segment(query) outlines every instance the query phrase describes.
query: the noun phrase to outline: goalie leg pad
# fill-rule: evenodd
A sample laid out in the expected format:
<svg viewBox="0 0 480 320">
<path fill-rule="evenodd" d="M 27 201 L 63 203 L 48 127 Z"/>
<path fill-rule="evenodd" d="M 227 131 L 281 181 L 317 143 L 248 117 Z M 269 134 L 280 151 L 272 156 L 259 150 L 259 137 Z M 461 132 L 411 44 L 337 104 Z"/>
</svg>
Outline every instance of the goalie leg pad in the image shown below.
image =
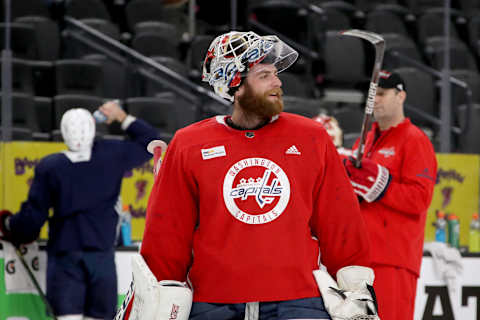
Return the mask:
<svg viewBox="0 0 480 320">
<path fill-rule="evenodd" d="M 149 269 L 142 256 L 139 254 L 132 257 L 133 287 L 133 303 L 130 313 L 125 316 L 120 311 L 114 319 L 143 320 L 168 320 L 166 319 L 188 320 L 193 298 L 192 292 L 185 283 L 172 280 L 168 280 L 158 281 Z"/>
</svg>

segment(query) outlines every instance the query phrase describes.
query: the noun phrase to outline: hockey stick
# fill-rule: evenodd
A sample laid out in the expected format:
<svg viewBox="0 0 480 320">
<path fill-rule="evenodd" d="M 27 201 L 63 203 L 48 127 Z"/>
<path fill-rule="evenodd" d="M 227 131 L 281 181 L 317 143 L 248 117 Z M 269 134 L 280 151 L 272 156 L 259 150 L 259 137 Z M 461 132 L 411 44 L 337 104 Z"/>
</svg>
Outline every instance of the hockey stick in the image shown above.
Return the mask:
<svg viewBox="0 0 480 320">
<path fill-rule="evenodd" d="M 384 55 L 385 47 L 385 41 L 382 36 L 375 33 L 356 29 L 341 32 L 341 35 L 351 36 L 364 39 L 374 45 L 375 49 L 375 60 L 372 74 L 367 97 L 366 104 L 358 148 L 357 155 L 355 161 L 355 167 L 360 167 L 364 151 L 364 146 L 368 127 L 373 114 L 373 110 L 379 77 Z"/>
<path fill-rule="evenodd" d="M 55 315 L 51 306 L 42 290 L 33 273 L 25 260 L 25 259 L 19 248 L 15 246 L 15 252 L 28 274 L 42 300 L 46 307 L 48 312 L 53 319 L 56 320 L 58 319 Z"/>
</svg>

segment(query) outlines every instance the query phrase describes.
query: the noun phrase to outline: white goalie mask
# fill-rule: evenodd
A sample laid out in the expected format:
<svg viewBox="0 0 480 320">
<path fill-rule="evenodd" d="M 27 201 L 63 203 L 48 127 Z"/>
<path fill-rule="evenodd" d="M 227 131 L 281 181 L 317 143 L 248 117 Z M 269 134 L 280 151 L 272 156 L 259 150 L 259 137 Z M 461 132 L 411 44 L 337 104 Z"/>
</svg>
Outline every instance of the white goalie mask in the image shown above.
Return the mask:
<svg viewBox="0 0 480 320">
<path fill-rule="evenodd" d="M 228 33 L 221 35 L 214 39 L 209 48 L 205 59 L 203 65 L 202 81 L 207 82 L 213 87 L 216 94 L 224 98 L 233 102 L 233 98 L 234 90 L 230 89 L 240 86 L 242 82 L 242 77 L 246 76 L 250 68 L 261 62 L 274 65 L 279 73 L 293 64 L 298 57 L 298 52 L 286 44 L 274 35 L 260 36 L 253 32 L 241 32 L 233 31 Z"/>
<path fill-rule="evenodd" d="M 61 125 L 60 123 L 62 137 L 69 150 L 74 152 L 83 151 L 91 149 L 95 135 L 95 122 L 93 116 L 88 110 L 81 108 L 74 108 L 65 112 L 61 120 Z"/>
<path fill-rule="evenodd" d="M 322 113 L 312 119 L 314 120 L 322 124 L 322 125 L 325 129 L 331 138 L 336 148 L 338 148 L 342 147 L 343 143 L 343 132 L 339 125 L 338 121 L 332 116 L 329 116 L 325 114 Z"/>
</svg>

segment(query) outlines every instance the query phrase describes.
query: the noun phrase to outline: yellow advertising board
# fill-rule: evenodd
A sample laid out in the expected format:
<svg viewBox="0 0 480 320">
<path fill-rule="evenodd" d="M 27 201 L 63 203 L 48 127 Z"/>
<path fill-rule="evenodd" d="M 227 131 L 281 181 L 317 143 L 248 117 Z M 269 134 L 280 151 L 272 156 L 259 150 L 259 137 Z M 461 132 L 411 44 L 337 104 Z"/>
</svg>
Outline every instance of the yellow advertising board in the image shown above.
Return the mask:
<svg viewBox="0 0 480 320">
<path fill-rule="evenodd" d="M 1 194 L 0 207 L 7 209 L 15 213 L 20 209 L 21 203 L 27 199 L 28 193 L 34 174 L 34 169 L 37 163 L 44 157 L 49 154 L 61 151 L 66 149 L 65 143 L 56 142 L 26 142 L 17 141 L 13 142 L 0 144 L 2 159 L 0 177 L 2 181 L 0 189 Z M 153 159 L 141 166 L 126 173 L 122 182 L 121 195 L 123 204 L 128 206 L 132 215 L 132 240 L 141 240 L 143 235 L 145 220 L 145 215 L 148 196 L 152 187 L 154 178 L 153 173 Z M 40 237 L 46 240 L 48 226 L 44 225 Z"/>
<path fill-rule="evenodd" d="M 441 210 L 447 213 L 454 213 L 460 218 L 460 242 L 462 246 L 468 245 L 469 224 L 473 213 L 478 211 L 479 201 L 479 173 L 480 159 L 479 155 L 453 154 L 437 154 L 438 172 L 432 203 L 428 211 L 425 234 L 425 241 L 433 241 L 435 230 L 432 224 L 435 220 L 437 210 Z M 26 200 L 30 184 L 33 178 L 35 165 L 46 155 L 66 149 L 64 143 L 54 142 L 23 142 L 18 141 L 0 144 L 1 157 L 0 176 L 3 182 L 0 186 L 0 208 L 4 208 L 14 212 L 18 211 L 22 202 Z M 132 240 L 141 240 L 143 236 L 145 221 L 146 208 L 150 191 L 153 185 L 154 177 L 152 172 L 153 168 L 153 159 L 148 162 L 126 173 L 122 182 L 121 195 L 123 203 L 127 205 L 132 215 Z M 41 238 L 47 238 L 46 225 L 41 232 Z"/>
<path fill-rule="evenodd" d="M 468 246 L 469 225 L 474 212 L 478 212 L 479 204 L 479 172 L 480 158 L 478 155 L 460 154 L 437 154 L 438 167 L 437 178 L 431 205 L 428 211 L 425 234 L 425 241 L 433 241 L 435 237 L 435 229 L 432 225 L 436 219 L 436 212 L 439 210 L 447 214 L 454 214 L 458 216 L 460 221 L 460 246 Z"/>
<path fill-rule="evenodd" d="M 122 182 L 121 195 L 124 204 L 128 205 L 132 218 L 131 222 L 132 228 L 132 240 L 140 241 L 143 237 L 145 222 L 146 209 L 149 195 L 152 188 L 154 180 L 153 169 L 153 160 L 151 160 L 140 167 L 135 168 L 130 172 L 125 175 Z"/>
<path fill-rule="evenodd" d="M 3 157 L 3 184 L 4 189 L 2 194 L 4 202 L 2 207 L 16 213 L 20 208 L 21 203 L 26 200 L 27 196 L 32 180 L 34 173 L 34 169 L 40 159 L 49 154 L 67 149 L 63 143 L 39 142 L 32 142 L 14 141 L 16 142 L 5 143 L 2 145 Z"/>
</svg>

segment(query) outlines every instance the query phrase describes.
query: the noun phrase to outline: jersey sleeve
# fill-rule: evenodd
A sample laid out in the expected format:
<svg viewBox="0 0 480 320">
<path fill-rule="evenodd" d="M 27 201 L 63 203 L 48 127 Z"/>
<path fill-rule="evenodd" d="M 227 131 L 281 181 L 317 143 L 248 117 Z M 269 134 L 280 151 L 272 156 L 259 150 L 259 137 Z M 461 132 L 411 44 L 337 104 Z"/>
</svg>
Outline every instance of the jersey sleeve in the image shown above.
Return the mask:
<svg viewBox="0 0 480 320">
<path fill-rule="evenodd" d="M 323 169 L 320 174 L 314 193 L 315 204 L 311 222 L 312 231 L 319 242 L 322 263 L 326 266 L 330 274 L 334 276 L 339 269 L 345 266 L 354 265 L 370 266 L 370 255 L 366 227 L 360 212 L 359 204 L 342 163 L 332 143 L 325 143 L 325 147 L 320 149 L 320 157 L 324 164 Z"/>
<path fill-rule="evenodd" d="M 193 235 L 198 215 L 198 191 L 193 175 L 187 165 L 187 158 L 179 143 L 176 135 L 168 148 L 158 176 L 151 192 L 147 209 L 146 224 L 141 253 L 149 267 L 158 280 L 170 280 L 185 281 L 192 259 L 192 251 Z"/>
<path fill-rule="evenodd" d="M 408 143 L 405 143 L 403 147 L 402 164 L 398 173 L 392 175 L 392 179 L 389 186 L 384 195 L 380 200 L 380 203 L 397 211 L 410 215 L 417 215 L 422 214 L 427 210 L 432 198 L 436 178 L 437 164 L 433 147 L 427 137 L 422 135 L 417 135 L 408 139 Z"/>
<path fill-rule="evenodd" d="M 125 141 L 121 142 L 123 152 L 122 155 L 122 162 L 125 166 L 127 170 L 141 165 L 152 157 L 146 148 L 149 142 L 158 138 L 157 130 L 141 119 L 137 119 L 130 124 L 126 130 L 126 132 L 130 139 L 130 141 Z"/>
<path fill-rule="evenodd" d="M 22 203 L 20 211 L 17 214 L 13 215 L 10 221 L 10 226 L 14 243 L 26 243 L 31 242 L 38 238 L 41 228 L 48 218 L 49 210 L 52 205 L 53 196 L 52 191 L 52 179 L 47 168 L 45 168 L 44 161 L 36 166 L 32 183 L 29 191 L 27 200 Z"/>
</svg>

